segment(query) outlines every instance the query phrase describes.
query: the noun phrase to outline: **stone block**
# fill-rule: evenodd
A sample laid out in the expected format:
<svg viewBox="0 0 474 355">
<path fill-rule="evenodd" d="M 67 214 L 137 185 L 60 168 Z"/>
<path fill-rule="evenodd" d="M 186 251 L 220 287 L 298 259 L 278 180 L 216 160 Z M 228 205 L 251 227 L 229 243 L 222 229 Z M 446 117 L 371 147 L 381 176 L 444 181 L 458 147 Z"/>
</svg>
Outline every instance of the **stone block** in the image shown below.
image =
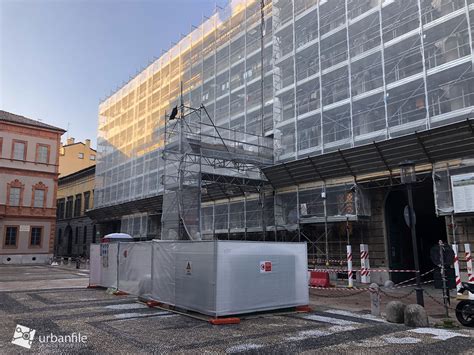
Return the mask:
<svg viewBox="0 0 474 355">
<path fill-rule="evenodd" d="M 404 323 L 404 316 L 406 305 L 399 301 L 392 301 L 388 302 L 385 308 L 386 319 L 388 322 L 397 323 Z"/>
<path fill-rule="evenodd" d="M 411 304 L 405 307 L 404 316 L 404 322 L 406 326 L 413 327 L 428 327 L 429 325 L 427 313 L 423 307 L 417 304 Z"/>
</svg>

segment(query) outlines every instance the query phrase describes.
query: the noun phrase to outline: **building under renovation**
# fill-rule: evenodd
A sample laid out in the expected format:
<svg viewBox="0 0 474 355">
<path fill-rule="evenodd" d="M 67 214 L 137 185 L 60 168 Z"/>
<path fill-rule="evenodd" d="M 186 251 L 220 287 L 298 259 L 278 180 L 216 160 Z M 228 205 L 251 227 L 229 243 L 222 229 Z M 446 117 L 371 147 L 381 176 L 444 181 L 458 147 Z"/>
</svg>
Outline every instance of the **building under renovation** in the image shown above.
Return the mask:
<svg viewBox="0 0 474 355">
<path fill-rule="evenodd" d="M 414 161 L 417 177 L 413 190 L 422 270 L 432 268 L 428 250 L 440 239 L 461 242 L 474 242 L 474 38 L 474 0 L 234 0 L 224 9 L 219 8 L 199 26 L 100 104 L 95 207 L 90 213 L 100 224 L 102 233 L 121 231 L 143 239 L 235 239 L 308 242 L 309 259 L 313 262 L 346 259 L 346 244 L 369 243 L 371 265 L 398 269 L 413 266 L 410 230 L 405 224 L 406 189 L 400 182 L 399 164 L 406 160 Z"/>
</svg>

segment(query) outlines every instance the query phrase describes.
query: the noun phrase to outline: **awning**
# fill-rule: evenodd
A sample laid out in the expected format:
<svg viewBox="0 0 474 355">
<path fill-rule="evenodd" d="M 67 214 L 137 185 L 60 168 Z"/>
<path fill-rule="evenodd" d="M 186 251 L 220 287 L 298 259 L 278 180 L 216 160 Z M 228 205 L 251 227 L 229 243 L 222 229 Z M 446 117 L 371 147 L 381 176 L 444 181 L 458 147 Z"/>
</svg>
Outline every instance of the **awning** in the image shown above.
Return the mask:
<svg viewBox="0 0 474 355">
<path fill-rule="evenodd" d="M 388 175 L 394 170 L 398 169 L 401 162 L 405 160 L 411 160 L 418 164 L 432 164 L 436 162 L 474 155 L 474 123 L 471 118 L 464 121 L 383 141 L 375 142 L 361 146 L 332 152 L 321 155 L 310 156 L 290 162 L 283 163 L 263 169 L 264 174 L 275 188 L 349 176 L 353 176 L 357 181 L 357 177 L 368 174 L 386 171 Z"/>
<path fill-rule="evenodd" d="M 159 195 L 143 199 L 131 201 L 115 205 L 98 208 L 91 210 L 87 211 L 86 213 L 91 219 L 102 222 L 114 220 L 119 220 L 125 215 L 129 215 L 137 213 L 141 213 L 146 212 L 152 214 L 160 214 L 162 210 L 162 202 L 163 196 Z"/>
</svg>

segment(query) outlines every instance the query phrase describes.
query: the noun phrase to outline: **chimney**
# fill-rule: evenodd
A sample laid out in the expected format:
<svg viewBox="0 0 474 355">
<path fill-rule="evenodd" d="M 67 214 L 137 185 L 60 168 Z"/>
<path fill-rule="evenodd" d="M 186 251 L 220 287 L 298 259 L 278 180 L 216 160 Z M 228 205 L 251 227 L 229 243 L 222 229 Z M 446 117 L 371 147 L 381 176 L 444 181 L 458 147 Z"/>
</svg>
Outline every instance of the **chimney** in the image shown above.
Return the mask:
<svg viewBox="0 0 474 355">
<path fill-rule="evenodd" d="M 86 147 L 89 148 L 90 148 L 90 147 L 91 140 L 90 139 L 86 139 L 85 142 Z"/>
<path fill-rule="evenodd" d="M 72 137 L 70 138 L 68 138 L 67 141 L 67 145 L 74 144 L 75 139 Z"/>
</svg>

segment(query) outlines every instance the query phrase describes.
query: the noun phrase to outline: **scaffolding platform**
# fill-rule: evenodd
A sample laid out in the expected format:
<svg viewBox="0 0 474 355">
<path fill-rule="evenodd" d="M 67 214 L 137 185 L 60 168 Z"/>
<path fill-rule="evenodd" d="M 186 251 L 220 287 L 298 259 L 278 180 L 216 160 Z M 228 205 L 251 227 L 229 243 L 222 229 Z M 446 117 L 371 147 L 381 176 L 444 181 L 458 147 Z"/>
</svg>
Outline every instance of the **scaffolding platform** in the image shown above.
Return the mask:
<svg viewBox="0 0 474 355">
<path fill-rule="evenodd" d="M 162 239 L 169 240 L 175 239 L 194 240 L 202 240 L 201 215 L 201 202 L 211 197 L 239 194 L 244 196 L 248 193 L 259 193 L 264 191 L 266 179 L 262 172 L 263 168 L 273 165 L 273 142 L 272 138 L 265 137 L 216 126 L 203 105 L 196 109 L 181 105 L 178 110 L 180 114 L 167 121 L 165 127 L 165 141 L 163 153 L 165 167 L 162 179 L 164 190 L 162 222 Z"/>
</svg>

